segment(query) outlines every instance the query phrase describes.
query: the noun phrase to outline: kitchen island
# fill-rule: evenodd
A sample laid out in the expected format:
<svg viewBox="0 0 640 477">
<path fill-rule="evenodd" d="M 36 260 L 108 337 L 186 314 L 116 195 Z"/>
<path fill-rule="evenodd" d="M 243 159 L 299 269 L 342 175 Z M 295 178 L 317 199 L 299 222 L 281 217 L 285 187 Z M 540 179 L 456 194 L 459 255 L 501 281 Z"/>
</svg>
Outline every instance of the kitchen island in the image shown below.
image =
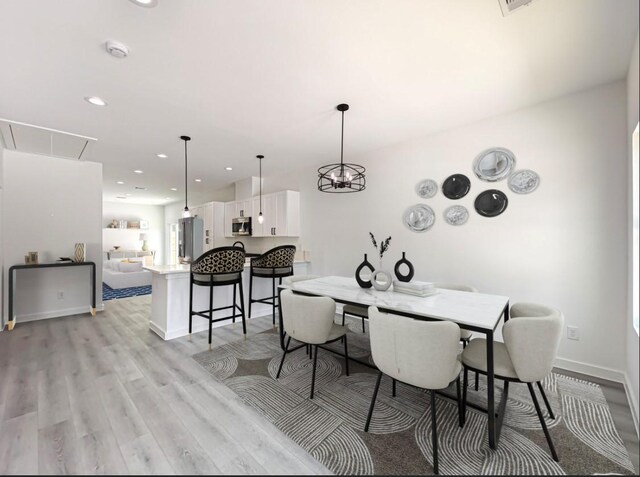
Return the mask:
<svg viewBox="0 0 640 477">
<path fill-rule="evenodd" d="M 188 335 L 189 317 L 189 297 L 190 265 L 158 265 L 156 266 L 144 266 L 143 268 L 152 272 L 152 299 L 150 329 L 164 339 L 168 340 Z M 214 308 L 231 305 L 233 300 L 233 286 L 214 288 L 213 302 Z M 209 287 L 194 286 L 194 311 L 209 309 Z M 272 290 L 271 279 L 254 278 L 253 285 L 254 298 L 263 298 L 271 295 Z M 243 286 L 246 317 L 248 320 L 249 286 L 249 264 L 247 260 L 243 277 Z M 272 314 L 272 306 L 259 303 L 252 303 L 252 317 L 264 316 Z M 208 320 L 202 317 L 193 316 L 193 333 L 208 330 Z M 294 261 L 294 275 L 307 275 L 308 261 Z M 214 318 L 220 318 L 231 314 L 231 309 L 214 312 Z M 231 319 L 213 323 L 213 327 L 224 326 L 231 323 Z M 250 327 L 250 321 L 247 321 L 247 327 Z M 242 320 L 237 316 L 236 321 Z"/>
</svg>

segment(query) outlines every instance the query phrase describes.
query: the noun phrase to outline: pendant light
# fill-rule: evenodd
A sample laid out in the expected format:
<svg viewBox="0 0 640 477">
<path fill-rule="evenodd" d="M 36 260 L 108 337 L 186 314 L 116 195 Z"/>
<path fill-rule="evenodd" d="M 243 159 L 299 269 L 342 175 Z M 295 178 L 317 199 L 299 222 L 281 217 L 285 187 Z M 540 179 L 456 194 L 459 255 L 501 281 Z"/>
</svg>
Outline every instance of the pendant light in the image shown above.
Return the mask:
<svg viewBox="0 0 640 477">
<path fill-rule="evenodd" d="M 342 113 L 341 142 L 341 152 L 340 163 L 326 165 L 318 169 L 318 190 L 322 192 L 333 193 L 337 193 L 358 192 L 364 190 L 366 185 L 365 172 L 365 168 L 357 164 L 349 163 L 344 163 L 343 158 L 344 132 L 344 114 L 349 108 L 349 104 L 340 104 L 335 108 Z"/>
<path fill-rule="evenodd" d="M 183 210 L 183 215 L 182 213 L 183 218 L 187 218 L 191 216 L 190 211 L 188 207 L 187 185 L 188 181 L 187 170 L 187 142 L 192 139 L 188 136 L 184 135 L 179 138 L 184 141 L 185 153 L 185 206 Z"/>
<path fill-rule="evenodd" d="M 258 223 L 262 224 L 264 221 L 264 217 L 262 213 L 262 166 L 261 164 L 264 157 L 263 155 L 259 155 L 255 156 L 259 159 L 259 209 Z"/>
</svg>

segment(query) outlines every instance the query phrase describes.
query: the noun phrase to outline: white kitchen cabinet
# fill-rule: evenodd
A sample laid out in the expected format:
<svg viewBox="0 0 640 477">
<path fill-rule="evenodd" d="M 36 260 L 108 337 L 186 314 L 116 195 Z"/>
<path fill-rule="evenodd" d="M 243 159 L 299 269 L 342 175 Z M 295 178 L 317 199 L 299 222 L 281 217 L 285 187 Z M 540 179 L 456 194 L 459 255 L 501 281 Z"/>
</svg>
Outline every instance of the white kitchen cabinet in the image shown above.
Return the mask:
<svg viewBox="0 0 640 477">
<path fill-rule="evenodd" d="M 221 242 L 217 239 L 224 237 L 224 204 L 220 202 L 210 202 L 189 208 L 192 216 L 196 216 L 203 220 L 203 251 L 207 251 L 216 247 L 216 241 Z"/>
<path fill-rule="evenodd" d="M 296 237 L 300 235 L 300 215 L 299 192 L 287 190 L 262 196 L 262 211 L 264 219 L 263 224 L 259 224 L 258 217 L 260 210 L 260 201 L 259 197 L 238 201 L 225 203 L 225 209 L 224 228 L 226 237 L 232 237 L 232 230 L 231 223 L 232 219 L 241 216 L 252 217 L 252 237 L 278 236 L 283 237 Z"/>
<path fill-rule="evenodd" d="M 261 210 L 260 199 L 259 197 L 254 197 L 252 200 L 253 215 L 252 216 L 252 236 L 257 237 L 261 237 L 265 236 L 264 231 L 264 223 L 260 224 L 258 221 L 259 214 Z M 265 216 L 264 211 L 264 203 L 263 201 L 262 206 L 263 217 Z"/>
<path fill-rule="evenodd" d="M 229 238 L 233 238 L 232 229 L 232 219 L 237 217 L 236 212 L 236 202 L 228 202 L 224 204 L 224 236 Z"/>
</svg>

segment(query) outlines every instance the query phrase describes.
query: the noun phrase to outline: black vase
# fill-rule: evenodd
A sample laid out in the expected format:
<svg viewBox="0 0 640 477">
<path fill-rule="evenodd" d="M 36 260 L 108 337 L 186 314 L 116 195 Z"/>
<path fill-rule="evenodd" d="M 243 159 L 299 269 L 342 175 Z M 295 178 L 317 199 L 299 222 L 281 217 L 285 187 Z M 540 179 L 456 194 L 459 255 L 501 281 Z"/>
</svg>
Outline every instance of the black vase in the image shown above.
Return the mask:
<svg viewBox="0 0 640 477">
<path fill-rule="evenodd" d="M 405 256 L 405 252 L 402 252 L 402 259 L 398 261 L 395 265 L 394 269 L 394 273 L 398 280 L 402 282 L 409 282 L 413 278 L 414 274 L 414 268 L 411 262 L 407 260 Z M 400 268 L 403 264 L 407 265 L 409 270 L 406 276 L 400 273 Z"/>
<path fill-rule="evenodd" d="M 357 268 L 355 272 L 355 277 L 358 284 L 361 288 L 369 288 L 373 286 L 370 280 L 363 280 L 360 276 L 363 269 L 368 268 L 372 274 L 374 271 L 374 267 L 368 262 L 367 258 L 367 254 L 364 254 L 364 260 Z"/>
</svg>

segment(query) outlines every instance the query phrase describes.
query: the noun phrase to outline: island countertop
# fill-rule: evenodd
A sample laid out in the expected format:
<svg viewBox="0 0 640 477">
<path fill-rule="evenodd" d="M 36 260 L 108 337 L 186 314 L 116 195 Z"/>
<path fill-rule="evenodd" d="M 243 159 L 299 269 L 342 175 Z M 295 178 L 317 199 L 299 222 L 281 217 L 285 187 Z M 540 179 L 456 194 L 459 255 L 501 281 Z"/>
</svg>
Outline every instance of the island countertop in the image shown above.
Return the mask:
<svg viewBox="0 0 640 477">
<path fill-rule="evenodd" d="M 153 265 L 143 266 L 143 268 L 150 271 L 155 274 L 164 275 L 186 273 L 190 272 L 190 265 L 177 264 L 179 265 Z M 294 260 L 294 264 L 305 263 L 310 263 L 305 260 Z M 244 267 L 247 268 L 251 267 L 249 261 L 246 261 Z"/>
</svg>

